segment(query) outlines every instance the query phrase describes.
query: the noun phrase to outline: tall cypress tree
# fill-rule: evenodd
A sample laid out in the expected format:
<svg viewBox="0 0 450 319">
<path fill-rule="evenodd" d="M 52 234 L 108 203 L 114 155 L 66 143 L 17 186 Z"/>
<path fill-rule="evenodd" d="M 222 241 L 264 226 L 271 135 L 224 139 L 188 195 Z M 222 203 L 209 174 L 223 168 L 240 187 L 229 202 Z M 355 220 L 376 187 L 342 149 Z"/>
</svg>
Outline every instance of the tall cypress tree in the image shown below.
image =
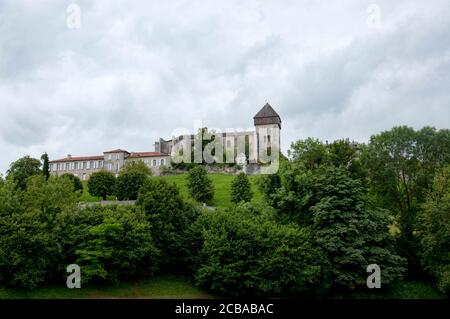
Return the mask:
<svg viewBox="0 0 450 319">
<path fill-rule="evenodd" d="M 48 155 L 49 154 L 45 153 L 41 156 L 41 159 L 43 163 L 43 173 L 47 180 L 50 176 L 49 165 L 49 160 Z"/>
</svg>

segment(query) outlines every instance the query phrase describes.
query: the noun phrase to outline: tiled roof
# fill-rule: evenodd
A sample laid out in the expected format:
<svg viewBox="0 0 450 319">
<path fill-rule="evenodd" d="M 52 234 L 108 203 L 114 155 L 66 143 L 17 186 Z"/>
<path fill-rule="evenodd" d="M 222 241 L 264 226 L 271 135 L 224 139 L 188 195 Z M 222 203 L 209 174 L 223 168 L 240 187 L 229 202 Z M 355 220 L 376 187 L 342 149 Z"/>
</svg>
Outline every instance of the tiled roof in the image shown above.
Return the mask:
<svg viewBox="0 0 450 319">
<path fill-rule="evenodd" d="M 257 118 L 276 117 L 280 117 L 279 116 L 269 103 L 266 103 L 263 107 L 254 117 L 254 119 Z"/>
<path fill-rule="evenodd" d="M 128 158 L 136 158 L 149 157 L 164 156 L 168 156 L 168 154 L 166 154 L 158 152 L 132 152 Z"/>
<path fill-rule="evenodd" d="M 49 163 L 67 162 L 74 161 L 84 161 L 99 160 L 103 160 L 104 158 L 104 156 L 102 155 L 100 156 L 94 156 L 76 157 L 66 157 L 66 158 L 49 161 Z"/>
<path fill-rule="evenodd" d="M 124 152 L 130 154 L 128 151 L 120 149 L 114 149 L 116 150 L 107 151 L 103 153 L 119 153 Z"/>
</svg>

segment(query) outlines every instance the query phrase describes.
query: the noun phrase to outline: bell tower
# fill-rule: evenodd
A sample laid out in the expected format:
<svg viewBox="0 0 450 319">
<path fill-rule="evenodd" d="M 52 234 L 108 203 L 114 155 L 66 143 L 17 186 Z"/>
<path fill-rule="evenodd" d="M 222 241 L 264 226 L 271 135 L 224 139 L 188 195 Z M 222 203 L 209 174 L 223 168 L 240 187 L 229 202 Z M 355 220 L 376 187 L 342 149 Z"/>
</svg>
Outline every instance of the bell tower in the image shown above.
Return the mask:
<svg viewBox="0 0 450 319">
<path fill-rule="evenodd" d="M 280 141 L 281 119 L 277 113 L 272 107 L 269 103 L 266 103 L 260 111 L 253 117 L 254 121 L 255 131 L 254 142 L 254 153 L 256 156 L 257 163 L 261 159 L 260 152 L 265 152 L 280 151 Z"/>
</svg>

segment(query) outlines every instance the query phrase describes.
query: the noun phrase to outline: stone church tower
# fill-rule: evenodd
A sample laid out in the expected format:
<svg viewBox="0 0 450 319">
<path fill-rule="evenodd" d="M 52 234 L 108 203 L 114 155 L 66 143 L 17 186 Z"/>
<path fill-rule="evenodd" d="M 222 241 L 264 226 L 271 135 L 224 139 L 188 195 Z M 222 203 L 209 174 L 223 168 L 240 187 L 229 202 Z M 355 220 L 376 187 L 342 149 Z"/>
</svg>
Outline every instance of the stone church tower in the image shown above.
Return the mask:
<svg viewBox="0 0 450 319">
<path fill-rule="evenodd" d="M 254 153 L 256 156 L 258 162 L 262 160 L 261 154 L 266 154 L 267 150 L 270 149 L 270 152 L 275 151 L 279 151 L 280 147 L 280 141 L 281 119 L 277 113 L 272 107 L 269 103 L 266 103 L 260 111 L 253 117 L 254 121 L 255 131 L 254 139 L 255 143 L 253 143 L 254 149 Z"/>
</svg>

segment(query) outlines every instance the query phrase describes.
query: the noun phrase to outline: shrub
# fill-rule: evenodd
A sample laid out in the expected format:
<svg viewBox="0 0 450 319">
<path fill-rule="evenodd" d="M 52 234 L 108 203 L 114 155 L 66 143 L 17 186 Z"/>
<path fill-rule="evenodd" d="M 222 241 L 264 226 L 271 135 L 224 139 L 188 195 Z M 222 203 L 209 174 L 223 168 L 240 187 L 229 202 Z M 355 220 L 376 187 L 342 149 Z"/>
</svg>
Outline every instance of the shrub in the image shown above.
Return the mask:
<svg viewBox="0 0 450 319">
<path fill-rule="evenodd" d="M 150 225 L 143 214 L 134 207 L 111 206 L 107 207 L 86 208 L 76 214 L 67 214 L 61 221 L 73 220 L 69 223 L 62 223 L 66 225 L 61 228 L 61 234 L 65 234 L 71 243 L 67 241 L 63 242 L 77 248 L 66 255 L 75 254 L 76 262 L 82 268 L 82 279 L 83 283 L 101 281 L 117 283 L 121 280 L 126 280 L 136 278 L 141 278 L 152 275 L 157 269 L 158 259 L 158 251 L 154 245 L 150 229 Z"/>
<path fill-rule="evenodd" d="M 115 178 L 113 174 L 109 172 L 105 171 L 101 171 L 99 172 L 93 173 L 90 177 L 88 181 L 88 187 L 89 193 L 93 196 L 97 196 L 102 198 L 106 201 L 107 195 L 114 195 L 115 185 Z"/>
<path fill-rule="evenodd" d="M 145 181 L 149 176 L 145 174 L 140 172 L 134 171 L 136 172 L 127 172 L 123 174 L 119 175 L 116 181 L 115 192 L 118 200 L 136 200 L 138 196 L 139 189 L 141 188 Z"/>
<path fill-rule="evenodd" d="M 369 264 L 378 264 L 383 270 L 383 284 L 388 284 L 400 278 L 404 270 L 405 260 L 396 254 L 393 239 L 389 233 L 390 220 L 387 211 L 369 207 L 360 181 L 353 179 L 345 169 L 328 166 L 319 167 L 312 170 L 303 170 L 303 165 L 292 164 L 281 172 L 282 186 L 273 197 L 275 201 L 279 220 L 283 222 L 294 222 L 302 227 L 306 226 L 312 227 L 314 240 L 317 246 L 325 253 L 329 260 L 330 267 L 329 272 L 333 287 L 339 290 L 349 290 L 366 287 L 366 269 Z"/>
<path fill-rule="evenodd" d="M 183 270 L 192 264 L 192 254 L 189 241 L 190 235 L 189 226 L 196 220 L 198 213 L 194 206 L 183 201 L 175 184 L 169 184 L 163 180 L 159 180 L 147 179 L 140 191 L 137 203 L 142 209 L 151 224 L 156 247 L 161 251 L 161 262 L 163 266 L 179 270 Z"/>
<path fill-rule="evenodd" d="M 434 180 L 433 187 L 428 195 L 422 211 L 419 217 L 420 225 L 420 229 L 421 247 L 420 251 L 421 263 L 425 270 L 429 272 L 436 280 L 439 290 L 444 293 L 450 294 L 450 165 L 438 172 Z"/>
<path fill-rule="evenodd" d="M 239 206 L 231 210 L 217 211 L 213 214 L 207 212 L 200 217 L 197 226 L 201 231 L 203 243 L 198 255 L 195 277 L 197 283 L 214 291 L 228 295 L 237 296 L 249 295 L 270 296 L 281 294 L 309 294 L 319 292 L 322 288 L 322 278 L 324 258 L 320 251 L 311 245 L 311 234 L 308 228 L 300 228 L 290 225 L 280 225 L 263 214 L 258 215 L 243 206 Z"/>
<path fill-rule="evenodd" d="M 75 193 L 77 191 L 83 192 L 83 185 L 79 177 L 76 176 L 70 173 L 66 173 L 60 176 L 63 177 L 70 179 L 72 181 L 74 188 Z"/>
<path fill-rule="evenodd" d="M 45 223 L 41 222 L 42 216 L 42 212 L 32 210 L 0 217 L 0 281 L 2 285 L 14 288 L 25 288 L 32 289 L 45 282 L 54 274 L 52 270 L 60 261 L 58 258 L 58 247 L 57 242 L 54 237 L 48 230 Z"/>
<path fill-rule="evenodd" d="M 55 232 L 55 221 L 58 215 L 67 210 L 73 210 L 76 200 L 76 196 L 73 192 L 73 185 L 68 179 L 52 176 L 47 181 L 44 175 L 38 175 L 29 178 L 26 188 L 26 192 L 14 191 L 14 184 L 9 180 L 2 184 L 0 188 L 0 196 L 2 200 L 0 204 L 1 215 L 0 222 L 0 281 L 6 286 L 17 288 L 33 288 L 56 277 L 62 263 L 61 251 Z"/>
<path fill-rule="evenodd" d="M 197 202 L 207 203 L 212 200 L 214 195 L 214 191 L 212 181 L 208 178 L 206 169 L 202 166 L 198 165 L 190 170 L 188 176 L 188 187 L 191 195 Z"/>
<path fill-rule="evenodd" d="M 234 203 L 238 203 L 242 201 L 247 202 L 249 202 L 252 198 L 253 194 L 251 190 L 251 186 L 248 178 L 246 174 L 244 173 L 240 173 L 233 179 L 231 187 L 231 201 Z"/>
</svg>

